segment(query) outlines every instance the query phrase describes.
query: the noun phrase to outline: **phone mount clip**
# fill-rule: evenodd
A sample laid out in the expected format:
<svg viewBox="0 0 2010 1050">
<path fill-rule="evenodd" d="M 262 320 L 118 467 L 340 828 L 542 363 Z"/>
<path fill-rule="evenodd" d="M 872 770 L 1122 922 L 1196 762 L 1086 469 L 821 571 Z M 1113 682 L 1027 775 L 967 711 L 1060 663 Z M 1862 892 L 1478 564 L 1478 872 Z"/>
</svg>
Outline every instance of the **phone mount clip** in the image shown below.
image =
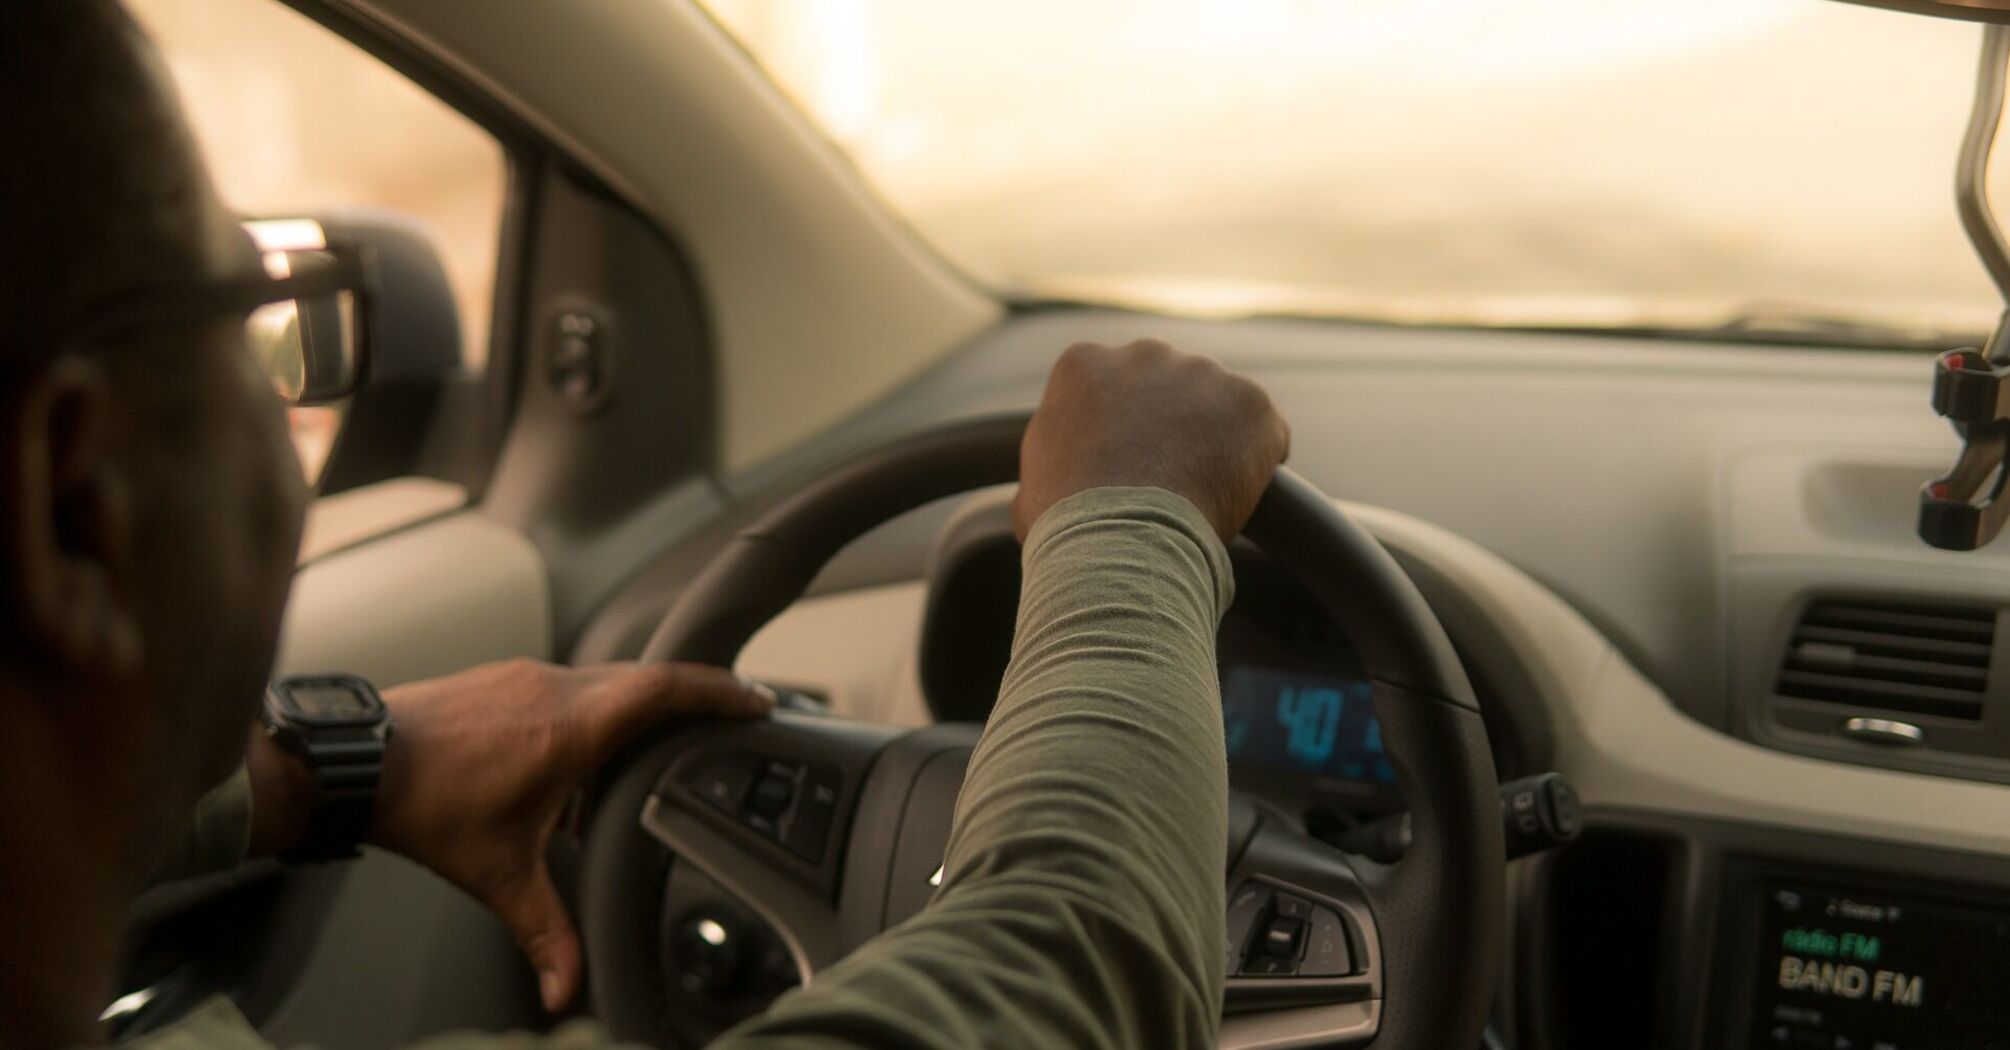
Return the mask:
<svg viewBox="0 0 2010 1050">
<path fill-rule="evenodd" d="M 2010 453 L 2010 366 L 1993 365 L 1980 351 L 1966 349 L 1947 352 L 1936 358 L 1932 397 L 1934 410 L 1950 421 L 1964 442 L 1954 467 L 1944 476 L 1927 483 L 1921 490 L 1918 530 L 1922 540 L 1937 548 L 1970 551 L 1992 542 L 2010 519 L 2010 500 L 2004 499 L 2006 453 Z"/>
</svg>

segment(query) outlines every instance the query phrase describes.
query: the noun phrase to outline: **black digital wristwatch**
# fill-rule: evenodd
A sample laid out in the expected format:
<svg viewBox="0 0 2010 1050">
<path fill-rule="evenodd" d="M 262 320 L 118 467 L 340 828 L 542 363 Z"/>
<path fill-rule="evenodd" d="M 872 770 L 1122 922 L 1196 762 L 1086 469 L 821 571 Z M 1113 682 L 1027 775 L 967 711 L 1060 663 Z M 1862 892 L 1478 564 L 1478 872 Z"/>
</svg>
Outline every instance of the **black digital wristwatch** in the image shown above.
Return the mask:
<svg viewBox="0 0 2010 1050">
<path fill-rule="evenodd" d="M 320 862 L 357 857 L 370 827 L 383 768 L 384 753 L 394 726 L 384 702 L 369 682 L 354 675 L 331 673 L 286 677 L 269 685 L 260 716 L 268 737 L 303 760 L 312 772 L 314 794 L 307 832 L 300 843 L 280 857 L 288 862 Z"/>
</svg>

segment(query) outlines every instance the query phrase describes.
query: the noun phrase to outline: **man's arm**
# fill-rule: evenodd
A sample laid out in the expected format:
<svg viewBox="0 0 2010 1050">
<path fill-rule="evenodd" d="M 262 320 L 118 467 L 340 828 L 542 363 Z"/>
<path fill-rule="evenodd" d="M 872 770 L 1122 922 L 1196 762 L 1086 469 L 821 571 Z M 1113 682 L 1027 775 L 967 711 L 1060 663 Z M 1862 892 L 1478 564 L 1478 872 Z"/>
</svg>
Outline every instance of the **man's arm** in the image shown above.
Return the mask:
<svg viewBox="0 0 2010 1050">
<path fill-rule="evenodd" d="M 717 1044 L 732 1050 L 861 1047 L 1212 1047 L 1221 998 L 1226 780 L 1213 638 L 1233 585 L 1223 543 L 1243 526 L 1289 445 L 1288 429 L 1261 390 L 1210 362 L 1149 341 L 1118 348 L 1077 346 L 1059 360 L 1024 440 L 1014 525 L 1025 542 L 1022 598 L 1011 666 L 960 795 L 941 893 L 920 915 L 864 947 Z"/>
<path fill-rule="evenodd" d="M 1158 488 L 1099 488 L 1065 500 L 1043 515 L 1026 544 L 1024 588 L 1011 668 L 963 788 L 939 896 L 921 915 L 872 942 L 715 1045 L 715 1050 L 1069 1047 L 1212 1047 L 1220 1000 L 1226 785 L 1212 639 L 1233 585 L 1222 543 L 1187 499 Z M 427 1042 L 425 1050 L 565 1050 L 603 1045 L 596 1030 L 575 1028 L 561 1038 L 455 1035 Z M 183 1032 L 218 1045 L 223 1031 L 250 1034 L 221 1002 Z M 146 1050 L 166 1050 L 179 1044 L 149 1041 Z"/>
<path fill-rule="evenodd" d="M 369 842 L 419 862 L 487 904 L 506 923 L 538 973 L 544 1002 L 554 1011 L 573 998 L 582 969 L 577 934 L 545 867 L 545 846 L 576 790 L 609 755 L 641 731 L 675 717 L 745 717 L 763 714 L 772 706 L 773 692 L 724 670 L 687 664 L 606 664 L 568 668 L 517 659 L 385 690 L 384 699 L 395 722 Z M 281 854 L 305 836 L 313 800 L 312 776 L 306 765 L 253 726 L 243 769 L 201 799 L 181 843 L 154 878 L 162 882 L 227 870 L 246 859 Z"/>
<path fill-rule="evenodd" d="M 1058 363 L 1025 440 L 1014 522 L 1026 544 L 1026 576 L 1012 666 L 960 797 L 943 890 L 925 912 L 866 946 L 716 1045 L 738 1050 L 1007 1046 L 1211 1047 L 1220 1003 L 1226 789 L 1212 640 L 1232 584 L 1222 543 L 1241 529 L 1288 445 L 1288 430 L 1260 390 L 1209 362 L 1148 341 L 1120 348 L 1074 347 Z M 639 704 L 600 689 L 593 707 L 612 714 L 578 763 L 544 776 L 486 784 L 472 815 L 460 763 L 409 764 L 401 774 L 425 780 L 401 789 L 403 820 L 378 834 L 393 845 L 462 825 L 522 793 L 545 801 L 643 723 L 681 708 L 679 702 Z M 451 753 L 519 771 L 497 710 L 450 702 L 476 691 L 478 670 L 412 697 L 425 731 Z M 548 1044 L 535 1037 L 450 1036 L 425 1045 L 434 1048 L 600 1046 L 597 1030 L 573 1027 Z M 576 946 L 559 911 L 562 952 L 532 951 L 576 976 Z M 754 713 L 764 702 L 722 689 L 715 713 Z M 541 804 L 527 830 L 485 839 L 536 838 L 550 832 Z M 445 857 L 481 857 L 445 842 Z"/>
<path fill-rule="evenodd" d="M 961 794 L 941 892 L 922 914 L 865 947 L 715 1046 L 740 1050 L 762 1047 L 1211 1047 L 1221 993 L 1226 778 L 1213 639 L 1233 586 L 1226 553 L 1214 530 L 1187 499 L 1157 488 L 1101 488 L 1068 498 L 1045 513 L 1027 539 L 1023 595 L 1011 668 Z"/>
</svg>

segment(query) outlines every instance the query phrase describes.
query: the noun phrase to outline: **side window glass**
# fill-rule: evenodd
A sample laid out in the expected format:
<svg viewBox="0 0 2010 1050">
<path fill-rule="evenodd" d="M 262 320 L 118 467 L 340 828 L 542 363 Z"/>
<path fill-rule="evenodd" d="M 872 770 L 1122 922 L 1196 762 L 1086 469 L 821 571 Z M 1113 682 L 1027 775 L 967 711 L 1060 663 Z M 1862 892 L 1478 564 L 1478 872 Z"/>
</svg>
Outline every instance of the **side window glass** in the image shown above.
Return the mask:
<svg viewBox="0 0 2010 1050">
<path fill-rule="evenodd" d="M 155 40 L 173 76 L 224 202 L 248 217 L 286 216 L 359 207 L 394 211 L 422 223 L 439 254 L 459 309 L 465 363 L 477 372 L 486 366 L 507 174 L 505 151 L 486 130 L 348 40 L 274 0 L 128 0 L 128 6 Z M 310 480 L 319 476 L 341 424 L 341 409 L 293 409 L 293 436 Z"/>
</svg>

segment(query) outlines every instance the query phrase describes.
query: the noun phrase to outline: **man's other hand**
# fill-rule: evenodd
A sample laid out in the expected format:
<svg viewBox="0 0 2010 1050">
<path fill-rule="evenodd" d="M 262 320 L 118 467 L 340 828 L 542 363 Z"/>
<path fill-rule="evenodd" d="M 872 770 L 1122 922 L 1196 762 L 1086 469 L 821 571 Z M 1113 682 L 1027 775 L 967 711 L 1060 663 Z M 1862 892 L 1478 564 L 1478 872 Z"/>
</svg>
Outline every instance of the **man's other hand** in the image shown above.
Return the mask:
<svg viewBox="0 0 2010 1050">
<path fill-rule="evenodd" d="M 478 667 L 462 673 L 392 688 L 383 695 L 396 723 L 371 837 L 376 844 L 406 855 L 470 893 L 499 914 L 537 971 L 544 1005 L 557 1011 L 572 999 L 581 981 L 582 953 L 579 937 L 547 870 L 545 849 L 577 788 L 616 750 L 643 731 L 670 718 L 707 716 L 752 717 L 769 711 L 774 695 L 726 670 L 689 664 L 606 664 L 575 669 L 522 660 Z"/>
<path fill-rule="evenodd" d="M 1240 532 L 1289 448 L 1289 429 L 1261 388 L 1210 359 L 1177 351 L 1160 340 L 1140 340 L 1118 348 L 1089 343 L 1073 345 L 1058 359 L 1022 444 L 1020 485 L 1014 508 L 1014 528 L 1022 542 L 1044 511 L 1072 494 L 1103 486 L 1159 486 L 1191 500 L 1225 541 Z"/>
</svg>

